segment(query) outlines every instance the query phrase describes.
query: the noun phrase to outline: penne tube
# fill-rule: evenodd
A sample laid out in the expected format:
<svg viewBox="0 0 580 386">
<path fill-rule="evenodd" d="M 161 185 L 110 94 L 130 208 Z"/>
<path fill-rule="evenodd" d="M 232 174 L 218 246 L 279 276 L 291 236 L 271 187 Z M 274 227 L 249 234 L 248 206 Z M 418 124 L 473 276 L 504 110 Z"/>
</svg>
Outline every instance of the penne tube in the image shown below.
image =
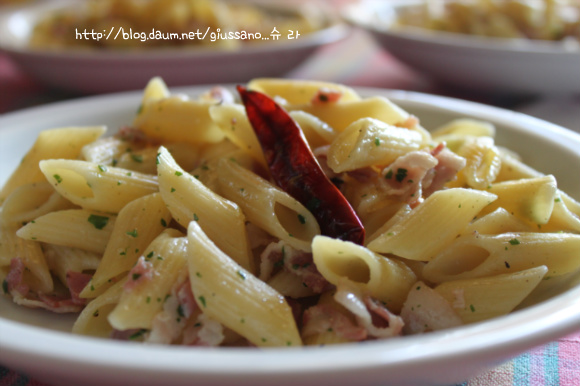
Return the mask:
<svg viewBox="0 0 580 386">
<path fill-rule="evenodd" d="M 72 327 L 72 333 L 103 338 L 110 338 L 113 332 L 113 328 L 108 320 L 109 315 L 116 307 L 123 291 L 123 286 L 125 285 L 127 278 L 123 278 L 122 280 L 116 283 L 95 299 L 88 303 L 79 315 Z"/>
<path fill-rule="evenodd" d="M 238 333 L 255 345 L 260 347 L 277 346 L 301 346 L 302 342 L 290 307 L 282 295 L 239 265 L 220 250 L 207 236 L 197 222 L 191 222 L 188 231 L 188 264 L 192 291 L 203 313 Z"/>
<path fill-rule="evenodd" d="M 381 121 L 369 118 L 363 118 L 354 122 L 347 127 L 333 140 L 328 151 L 328 165 L 335 173 L 339 173 L 376 165 L 388 165 L 401 156 L 411 151 L 418 150 L 422 144 L 422 136 L 417 132 L 389 125 Z"/>
<path fill-rule="evenodd" d="M 159 191 L 156 177 L 120 168 L 96 164 L 79 160 L 53 160 L 40 161 L 40 167 L 46 178 L 63 197 L 83 208 L 105 212 L 117 213 L 129 202 L 139 197 Z"/>
<path fill-rule="evenodd" d="M 159 193 L 155 193 L 135 200 L 128 204 L 119 212 L 103 255 L 102 260 L 91 280 L 90 284 L 81 292 L 80 296 L 86 298 L 93 298 L 99 295 L 114 283 L 115 279 L 129 271 L 135 264 L 140 256 L 144 255 L 146 249 L 149 245 L 163 230 L 167 228 L 171 220 L 171 215 Z"/>
<path fill-rule="evenodd" d="M 497 196 L 497 200 L 483 210 L 482 215 L 491 212 L 501 207 L 518 217 L 534 225 L 538 225 L 546 224 L 549 220 L 551 216 L 556 198 L 557 192 L 557 187 L 555 178 L 551 175 L 541 177 L 502 182 L 491 185 L 485 190 Z"/>
<path fill-rule="evenodd" d="M 417 279 L 413 271 L 402 262 L 374 253 L 366 248 L 353 243 L 331 238 L 324 236 L 317 236 L 312 243 L 314 264 L 327 281 L 337 286 L 341 281 L 346 280 L 382 302 L 389 310 L 399 313 L 408 292 Z"/>
<path fill-rule="evenodd" d="M 248 154 L 265 168 L 267 164 L 264 157 L 261 146 L 256 136 L 253 128 L 247 118 L 244 107 L 238 104 L 223 104 L 210 107 L 209 113 L 214 122 L 219 126 L 226 137 L 241 150 Z"/>
<path fill-rule="evenodd" d="M 43 160 L 51 158 L 74 159 L 78 157 L 83 146 L 94 141 L 105 133 L 106 129 L 104 126 L 96 126 L 92 127 L 70 127 L 57 129 L 47 130 L 40 133 L 32 147 L 24 157 L 18 167 L 9 178 L 0 191 L 0 206 L 11 192 L 19 186 L 40 181 L 44 181 L 44 177 L 39 167 L 39 162 Z"/>
<path fill-rule="evenodd" d="M 283 240 L 294 248 L 310 252 L 313 237 L 320 234 L 320 228 L 314 216 L 300 203 L 285 192 L 248 170 L 229 159 L 222 159 L 217 166 L 217 174 L 221 194 L 226 198 L 238 204 L 248 220 L 253 224 L 279 239 Z"/>
<path fill-rule="evenodd" d="M 9 222 L 16 224 L 24 224 L 50 212 L 75 208 L 74 204 L 64 198 L 58 193 L 53 188 L 48 182 L 41 182 L 43 181 L 20 186 L 13 191 L 7 198 L 3 205 L 0 214 L 2 221 Z"/>
<path fill-rule="evenodd" d="M 475 137 L 465 142 L 456 153 L 466 159 L 466 164 L 464 168 L 459 171 L 458 176 L 459 183 L 464 182 L 470 187 L 477 189 L 484 189 L 491 185 L 496 179 L 499 173 L 501 166 L 501 159 L 498 150 L 491 137 Z"/>
<path fill-rule="evenodd" d="M 548 266 L 547 277 L 560 276 L 580 269 L 580 235 L 561 233 L 508 233 L 497 235 L 482 235 L 478 234 L 460 237 L 447 249 L 438 254 L 435 258 L 426 264 L 423 270 L 424 277 L 432 283 L 441 283 L 451 280 L 468 279 L 496 275 L 533 268 L 541 265 Z"/>
<path fill-rule="evenodd" d="M 340 93 L 340 102 L 357 101 L 361 99 L 359 95 L 351 88 L 340 84 L 327 82 L 306 80 L 293 80 L 269 78 L 257 78 L 252 80 L 248 84 L 248 89 L 259 91 L 273 97 L 279 97 L 291 104 L 301 104 L 310 102 L 317 94 L 321 89 L 334 91 Z"/>
<path fill-rule="evenodd" d="M 167 142 L 208 143 L 217 143 L 223 139 L 224 135 L 221 129 L 212 119 L 209 112 L 210 107 L 217 103 L 213 101 L 204 101 L 192 100 L 183 95 L 171 95 L 160 99 L 148 99 L 141 105 L 133 122 L 133 126 L 144 132 L 148 137 Z"/>
<path fill-rule="evenodd" d="M 52 212 L 38 218 L 19 229 L 16 233 L 17 236 L 24 239 L 71 247 L 102 254 L 105 250 L 111 234 L 117 216 L 83 209 L 70 209 L 56 212 Z"/>
<path fill-rule="evenodd" d="M 465 324 L 473 323 L 508 314 L 522 301 L 526 298 L 542 279 L 548 270 L 544 265 L 513 273 L 508 273 L 495 276 L 472 279 L 458 280 L 446 282 L 435 287 L 435 291 L 442 295 L 452 306 Z"/>
<path fill-rule="evenodd" d="M 0 221 L 0 271 L 8 272 L 14 268 L 19 271 L 20 262 L 24 269 L 22 273 L 22 284 L 34 291 L 38 291 L 44 293 L 50 293 L 53 289 L 53 280 L 43 251 L 40 243 L 36 241 L 23 239 L 17 236 L 16 233 L 18 226 Z M 4 287 L 6 293 L 7 287 Z"/>
<path fill-rule="evenodd" d="M 225 253 L 247 269 L 253 272 L 254 266 L 252 257 L 247 238 L 245 224 L 245 216 L 237 204 L 218 195 L 209 189 L 200 181 L 179 167 L 166 149 L 161 146 L 158 157 L 158 171 L 161 196 L 175 220 L 186 229 L 191 221 L 199 222 L 205 232 L 218 246 Z"/>
<path fill-rule="evenodd" d="M 387 229 L 381 229 L 382 233 L 373 239 L 367 246 L 371 250 L 380 253 L 390 253 L 410 260 L 428 261 L 450 244 L 472 220 L 478 212 L 496 199 L 495 195 L 487 192 L 467 189 L 455 188 L 435 192 L 416 208 L 404 215 L 395 223 Z M 417 243 L 417 234 L 423 238 L 421 243 Z"/>
<path fill-rule="evenodd" d="M 127 279 L 117 305 L 108 316 L 108 320 L 112 327 L 118 330 L 144 329 L 151 330 L 153 319 L 157 313 L 161 312 L 167 295 L 170 295 L 173 285 L 182 281 L 183 277 L 186 273 L 186 261 L 187 239 L 178 230 L 167 229 L 152 242 L 144 252 L 143 257 L 144 271 L 129 272 Z"/>
</svg>

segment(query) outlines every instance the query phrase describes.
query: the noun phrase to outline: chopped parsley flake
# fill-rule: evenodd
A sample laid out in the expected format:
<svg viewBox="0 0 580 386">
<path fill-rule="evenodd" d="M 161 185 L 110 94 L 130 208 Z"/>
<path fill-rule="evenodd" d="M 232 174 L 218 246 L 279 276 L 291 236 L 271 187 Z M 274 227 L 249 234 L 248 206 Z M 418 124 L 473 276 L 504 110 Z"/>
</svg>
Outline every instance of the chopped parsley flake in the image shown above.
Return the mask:
<svg viewBox="0 0 580 386">
<path fill-rule="evenodd" d="M 301 224 L 305 224 L 306 220 L 304 216 L 300 214 L 298 214 L 298 219 Z"/>
<path fill-rule="evenodd" d="M 194 212 L 193 217 L 194 221 L 199 221 L 199 218 L 197 214 L 195 213 Z"/>
<path fill-rule="evenodd" d="M 133 334 L 129 336 L 130 341 L 131 340 L 134 340 L 139 338 L 143 336 L 147 331 L 146 329 L 141 329 L 139 330 Z"/>
<path fill-rule="evenodd" d="M 407 169 L 403 168 L 398 168 L 396 173 L 395 178 L 398 182 L 402 182 L 407 176 Z"/>
<path fill-rule="evenodd" d="M 204 308 L 206 307 L 206 300 L 204 296 L 199 296 L 198 299 Z"/>
<path fill-rule="evenodd" d="M 132 154 L 131 155 L 131 159 L 136 162 L 138 163 L 142 163 L 143 161 L 143 157 L 142 155 Z"/>
<path fill-rule="evenodd" d="M 519 245 L 520 243 L 520 241 L 516 238 L 512 239 L 508 242 L 512 245 Z"/>
<path fill-rule="evenodd" d="M 391 179 L 393 175 L 393 172 L 391 168 L 385 175 L 385 179 Z"/>
<path fill-rule="evenodd" d="M 470 307 L 471 312 L 475 312 L 475 308 L 473 304 L 472 304 L 468 307 Z"/>
<path fill-rule="evenodd" d="M 132 276 L 132 280 L 135 281 L 139 279 L 142 275 L 138 273 L 133 273 Z"/>
<path fill-rule="evenodd" d="M 176 171 L 175 173 L 176 177 L 177 175 L 178 177 L 183 175 L 184 174 L 180 171 Z"/>
<path fill-rule="evenodd" d="M 95 228 L 100 230 L 104 228 L 107 224 L 109 219 L 109 217 L 92 214 L 88 217 L 88 220 Z"/>
<path fill-rule="evenodd" d="M 135 229 L 131 231 L 127 231 L 126 234 L 130 236 L 135 238 L 139 236 L 138 235 L 137 229 Z"/>
<path fill-rule="evenodd" d="M 99 171 L 103 172 L 107 172 L 107 170 L 108 170 L 106 166 L 102 165 L 98 165 L 98 167 Z"/>
<path fill-rule="evenodd" d="M 8 283 L 6 279 L 4 279 L 2 283 L 2 289 L 4 293 L 4 294 L 8 294 L 9 292 L 9 288 Z"/>
<path fill-rule="evenodd" d="M 380 146 L 380 140 L 377 136 L 374 141 L 374 143 L 377 147 Z"/>
<path fill-rule="evenodd" d="M 167 223 L 165 219 L 161 218 L 160 222 L 163 227 L 167 227 Z"/>
<path fill-rule="evenodd" d="M 60 175 L 56 174 L 54 174 L 53 177 L 59 185 L 62 181 L 62 177 Z"/>
<path fill-rule="evenodd" d="M 238 270 L 237 273 L 240 278 L 244 280 L 247 278 L 247 274 L 245 272 Z"/>
</svg>

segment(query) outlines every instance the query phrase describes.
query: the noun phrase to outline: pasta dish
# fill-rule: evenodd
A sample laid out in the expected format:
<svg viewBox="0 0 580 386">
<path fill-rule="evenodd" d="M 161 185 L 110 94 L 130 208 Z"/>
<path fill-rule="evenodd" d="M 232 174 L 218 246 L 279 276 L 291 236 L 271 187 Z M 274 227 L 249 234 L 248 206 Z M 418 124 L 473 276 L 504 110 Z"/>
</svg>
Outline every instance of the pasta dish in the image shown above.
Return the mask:
<svg viewBox="0 0 580 386">
<path fill-rule="evenodd" d="M 206 47 L 220 49 L 235 49 L 243 45 L 252 44 L 274 39 L 273 33 L 277 35 L 276 40 L 294 39 L 324 28 L 328 27 L 328 17 L 323 15 L 313 6 L 287 7 L 270 7 L 266 3 L 250 2 L 241 3 L 213 0 L 90 0 L 82 8 L 73 2 L 67 7 L 53 11 L 40 20 L 32 31 L 29 44 L 32 48 L 47 49 L 61 49 L 65 48 L 115 50 L 123 49 L 140 50 L 150 48 L 177 47 Z"/>
<path fill-rule="evenodd" d="M 489 320 L 547 299 L 580 273 L 580 203 L 559 189 L 555 178 L 528 167 L 515 152 L 496 144 L 494 125 L 467 117 L 434 128 L 382 96 L 362 96 L 347 86 L 323 82 L 258 78 L 234 90 L 216 86 L 195 97 L 171 93 L 161 78 L 152 78 L 145 88 L 132 122 L 108 135 L 104 126 L 61 127 L 43 131 L 0 191 L 0 278 L 3 294 L 20 306 L 78 315 L 72 333 L 104 338 L 167 345 L 255 347 L 293 347 L 367 341 L 436 331 Z"/>
<path fill-rule="evenodd" d="M 580 40 L 580 3 L 575 0 L 566 0 L 562 1 L 554 0 L 486 0 L 460 1 L 426 0 L 424 6 L 400 15 L 396 24 L 406 26 L 414 26 L 438 31 L 492 37 L 558 41 L 568 39 Z"/>
</svg>

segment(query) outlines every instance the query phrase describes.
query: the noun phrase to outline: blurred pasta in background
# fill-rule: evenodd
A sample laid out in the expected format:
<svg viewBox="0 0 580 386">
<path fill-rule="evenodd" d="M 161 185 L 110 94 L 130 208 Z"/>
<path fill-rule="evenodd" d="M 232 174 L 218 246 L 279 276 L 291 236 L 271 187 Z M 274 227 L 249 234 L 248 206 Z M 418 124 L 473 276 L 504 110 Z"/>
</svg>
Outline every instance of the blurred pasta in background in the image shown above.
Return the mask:
<svg viewBox="0 0 580 386">
<path fill-rule="evenodd" d="M 140 49 L 154 47 L 199 46 L 232 49 L 242 44 L 261 42 L 261 39 L 228 39 L 214 38 L 229 33 L 242 32 L 269 37 L 273 30 L 285 32 L 289 30 L 298 31 L 302 36 L 328 26 L 328 15 L 323 15 L 317 8 L 307 4 L 275 10 L 268 8 L 267 3 L 227 2 L 215 0 L 94 0 L 88 2 L 84 8 L 72 3 L 68 7 L 50 13 L 35 26 L 29 44 L 35 48 Z M 105 35 L 100 39 L 78 39 L 77 31 L 101 32 Z M 119 31 L 130 34 L 132 38 L 123 38 Z M 162 38 L 174 33 L 176 38 Z M 188 38 L 179 38 L 187 34 Z M 214 34 L 212 39 L 209 33 Z"/>
<path fill-rule="evenodd" d="M 446 32 L 502 38 L 518 38 L 548 40 L 562 40 L 568 38 L 580 39 L 580 3 L 576 0 L 486 0 L 458 1 L 426 0 L 423 6 L 414 11 L 399 15 L 397 24 L 407 26 L 413 26 Z"/>
</svg>

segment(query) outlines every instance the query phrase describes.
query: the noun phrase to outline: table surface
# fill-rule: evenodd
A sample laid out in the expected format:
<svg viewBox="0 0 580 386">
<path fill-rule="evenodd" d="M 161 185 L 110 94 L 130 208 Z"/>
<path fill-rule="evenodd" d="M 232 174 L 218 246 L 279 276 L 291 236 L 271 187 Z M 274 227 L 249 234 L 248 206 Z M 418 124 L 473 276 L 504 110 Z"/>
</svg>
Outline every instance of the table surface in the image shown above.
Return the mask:
<svg viewBox="0 0 580 386">
<path fill-rule="evenodd" d="M 292 78 L 315 79 L 343 83 L 348 85 L 410 90 L 461 98 L 522 111 L 542 118 L 546 118 L 580 132 L 579 100 L 576 96 L 564 101 L 555 101 L 527 98 L 516 98 L 499 95 L 481 95 L 462 90 L 453 89 L 436 83 L 407 68 L 377 46 L 368 35 L 361 31 L 355 31 L 347 39 L 320 49 L 311 59 L 287 75 Z M 496 368 L 473 379 L 464 382 L 461 386 L 580 386 L 580 333 L 561 339 L 533 349 Z M 21 71 L 7 56 L 0 54 L 0 114 L 57 101 L 75 98 L 76 96 L 62 92 L 48 89 Z M 45 385 L 41 380 L 31 379 L 25 375 L 0 367 L 0 386 L 19 386 L 23 385 L 36 386 Z M 560 111 L 563 105 L 569 107 L 564 113 Z M 568 114 L 571 110 L 575 114 Z"/>
</svg>

